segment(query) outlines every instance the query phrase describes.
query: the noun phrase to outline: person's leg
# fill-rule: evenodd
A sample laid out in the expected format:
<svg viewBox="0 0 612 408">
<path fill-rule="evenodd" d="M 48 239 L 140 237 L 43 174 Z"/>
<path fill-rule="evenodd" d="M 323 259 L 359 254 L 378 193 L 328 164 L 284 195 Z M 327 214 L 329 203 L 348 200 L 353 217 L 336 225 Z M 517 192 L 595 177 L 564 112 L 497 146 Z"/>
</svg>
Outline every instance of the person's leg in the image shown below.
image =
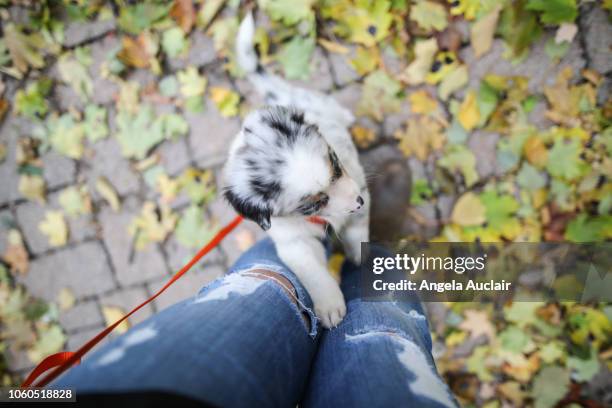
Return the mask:
<svg viewBox="0 0 612 408">
<path fill-rule="evenodd" d="M 437 373 L 431 351 L 432 345 L 426 318 L 419 302 L 400 302 L 364 301 L 360 298 L 359 267 L 345 261 L 342 270 L 342 288 L 347 304 L 347 315 L 338 327 L 323 332 L 306 391 L 300 406 L 305 407 L 336 407 L 340 406 L 359 407 L 440 407 L 457 406 L 454 398 L 446 385 Z M 380 256 L 389 255 L 383 252 Z"/>
<path fill-rule="evenodd" d="M 310 298 L 297 279 L 278 258 L 272 241 L 267 239 L 260 242 L 242 256 L 231 269 L 230 273 L 206 286 L 195 296 L 163 310 L 102 347 L 53 383 L 51 387 L 75 387 L 77 395 L 92 393 L 137 393 L 145 391 L 159 391 L 183 395 L 223 407 L 258 406 L 294 407 L 302 393 L 316 348 L 316 319 L 311 310 Z"/>
</svg>

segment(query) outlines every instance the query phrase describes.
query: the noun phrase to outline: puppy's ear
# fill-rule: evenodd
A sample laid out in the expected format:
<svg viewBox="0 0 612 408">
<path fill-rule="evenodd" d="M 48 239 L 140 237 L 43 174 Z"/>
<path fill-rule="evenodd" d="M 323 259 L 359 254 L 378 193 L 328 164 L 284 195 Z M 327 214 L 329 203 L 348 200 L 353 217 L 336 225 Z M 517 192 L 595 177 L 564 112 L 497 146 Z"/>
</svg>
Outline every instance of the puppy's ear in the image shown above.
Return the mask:
<svg viewBox="0 0 612 408">
<path fill-rule="evenodd" d="M 227 187 L 224 191 L 224 196 L 236 211 L 244 217 L 256 222 L 264 231 L 270 229 L 271 225 L 270 216 L 271 218 L 271 209 L 265 205 L 253 202 L 254 200 L 245 199 L 239 196 L 233 191 L 231 187 Z"/>
</svg>

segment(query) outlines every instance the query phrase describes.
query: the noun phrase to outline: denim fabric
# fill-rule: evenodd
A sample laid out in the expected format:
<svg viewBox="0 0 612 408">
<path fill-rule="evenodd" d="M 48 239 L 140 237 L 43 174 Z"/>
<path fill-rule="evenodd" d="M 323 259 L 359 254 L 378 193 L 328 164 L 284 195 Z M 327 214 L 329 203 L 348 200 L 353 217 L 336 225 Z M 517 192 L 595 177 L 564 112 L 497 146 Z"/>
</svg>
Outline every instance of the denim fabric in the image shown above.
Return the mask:
<svg viewBox="0 0 612 408">
<path fill-rule="evenodd" d="M 311 299 L 296 277 L 280 260 L 271 241 L 265 239 L 246 252 L 225 275 L 205 287 L 195 296 L 167 308 L 102 346 L 49 386 L 54 387 L 74 387 L 77 394 L 146 391 L 162 391 L 173 392 L 223 407 L 294 407 L 298 404 L 310 407 L 447 406 L 456 404 L 436 372 L 431 353 L 431 342 L 426 321 L 419 303 L 363 302 L 356 296 L 357 268 L 347 263 L 343 268 L 343 289 L 348 300 L 348 314 L 337 329 L 323 331 L 313 315 Z M 297 293 L 297 305 L 277 282 L 252 275 L 252 269 L 267 269 L 281 274 L 292 283 Z"/>
</svg>

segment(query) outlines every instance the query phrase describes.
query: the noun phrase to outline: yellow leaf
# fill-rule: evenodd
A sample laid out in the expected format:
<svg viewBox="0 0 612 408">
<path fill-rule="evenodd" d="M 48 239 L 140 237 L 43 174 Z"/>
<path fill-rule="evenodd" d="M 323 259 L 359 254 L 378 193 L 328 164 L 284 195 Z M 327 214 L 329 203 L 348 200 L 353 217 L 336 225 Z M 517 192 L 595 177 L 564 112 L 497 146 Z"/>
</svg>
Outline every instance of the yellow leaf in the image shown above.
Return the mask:
<svg viewBox="0 0 612 408">
<path fill-rule="evenodd" d="M 51 246 L 56 247 L 62 246 L 67 243 L 68 235 L 68 227 L 61 211 L 48 211 L 44 220 L 38 226 L 39 230 L 48 237 L 49 243 Z"/>
<path fill-rule="evenodd" d="M 497 5 L 490 13 L 480 19 L 470 27 L 470 33 L 471 43 L 476 59 L 488 52 L 492 46 L 493 38 L 497 25 L 499 14 L 501 10 L 501 5 Z"/>
<path fill-rule="evenodd" d="M 438 107 L 437 101 L 431 97 L 427 91 L 423 90 L 420 90 L 409 95 L 410 107 L 412 112 L 416 113 L 429 114 L 437 111 Z"/>
<path fill-rule="evenodd" d="M 367 74 L 377 68 L 381 62 L 381 58 L 379 50 L 377 47 L 373 47 L 367 48 L 363 47 L 359 47 L 354 58 L 349 61 L 351 65 L 359 75 L 363 75 Z"/>
<path fill-rule="evenodd" d="M 155 203 L 149 201 L 144 203 L 141 214 L 136 217 L 128 227 L 128 232 L 135 237 L 135 248 L 139 250 L 143 249 L 151 243 L 158 242 L 162 242 L 175 227 L 177 220 L 177 215 L 173 213 L 171 209 L 165 205 L 158 209 Z"/>
<path fill-rule="evenodd" d="M 66 288 L 61 289 L 57 297 L 57 303 L 61 311 L 63 311 L 72 308 L 74 305 L 76 300 L 74 294 L 71 289 L 66 287 Z"/>
<path fill-rule="evenodd" d="M 341 54 L 345 54 L 349 53 L 349 49 L 339 43 L 330 41 L 322 38 L 320 38 L 316 41 L 318 41 L 320 45 L 328 51 L 334 53 Z"/>
<path fill-rule="evenodd" d="M 443 78 L 438 87 L 438 94 L 441 100 L 445 101 L 456 91 L 464 87 L 468 82 L 469 78 L 469 74 L 466 65 L 461 65 L 457 67 L 457 68 L 450 72 Z"/>
<path fill-rule="evenodd" d="M 457 200 L 451 214 L 451 220 L 455 223 L 462 226 L 475 226 L 483 224 L 486 220 L 485 215 L 486 209 L 479 198 L 473 192 L 467 192 Z"/>
<path fill-rule="evenodd" d="M 538 168 L 542 168 L 546 165 L 548 158 L 548 151 L 542 139 L 536 135 L 533 135 L 528 138 L 524 145 L 523 149 L 525 156 L 529 162 Z"/>
<path fill-rule="evenodd" d="M 359 148 L 366 148 L 370 146 L 376 139 L 376 134 L 374 130 L 362 126 L 356 125 L 350 129 L 353 140 Z"/>
<path fill-rule="evenodd" d="M 45 197 L 45 192 L 46 188 L 44 179 L 39 175 L 35 175 L 21 174 L 19 180 L 18 189 L 21 194 L 25 197 L 30 200 L 35 200 L 42 204 L 44 204 L 46 200 Z"/>
<path fill-rule="evenodd" d="M 400 75 L 400 79 L 411 85 L 417 85 L 423 83 L 430 69 L 435 56 L 438 50 L 437 40 L 434 38 L 417 42 L 414 48 L 415 58 L 405 70 Z"/>
<path fill-rule="evenodd" d="M 341 272 L 341 268 L 343 264 L 345 259 L 344 255 L 336 253 L 331 256 L 328 261 L 328 269 L 333 278 L 340 282 Z"/>
<path fill-rule="evenodd" d="M 458 119 L 463 128 L 468 131 L 472 130 L 480 121 L 480 114 L 476 97 L 476 93 L 472 89 L 466 96 L 464 100 L 459 109 L 458 115 Z"/>
<path fill-rule="evenodd" d="M 102 312 L 107 326 L 113 324 L 124 316 L 125 312 L 121 308 L 113 306 L 102 306 Z M 129 324 L 128 320 L 125 320 L 114 329 L 119 333 L 125 333 L 129 328 Z"/>
<path fill-rule="evenodd" d="M 90 214 L 92 210 L 92 204 L 86 186 L 72 186 L 63 190 L 59 195 L 59 202 L 67 215 L 74 216 Z"/>
<path fill-rule="evenodd" d="M 415 119 L 411 119 L 406 122 L 406 129 L 397 131 L 394 136 L 400 141 L 398 148 L 407 156 L 414 155 L 421 160 L 425 160 L 431 151 L 441 149 L 446 139 L 442 126 L 439 122 L 428 116 L 421 116 Z"/>
<path fill-rule="evenodd" d="M 116 212 L 120 210 L 120 201 L 118 196 L 114 188 L 107 179 L 103 177 L 99 177 L 96 182 L 96 189 L 101 196 L 107 201 L 110 206 L 112 210 Z"/>
<path fill-rule="evenodd" d="M 238 107 L 240 100 L 240 95 L 234 92 L 229 89 L 221 87 L 211 87 L 210 92 L 211 98 L 216 105 L 219 111 L 223 117 L 230 117 L 238 115 Z"/>
</svg>

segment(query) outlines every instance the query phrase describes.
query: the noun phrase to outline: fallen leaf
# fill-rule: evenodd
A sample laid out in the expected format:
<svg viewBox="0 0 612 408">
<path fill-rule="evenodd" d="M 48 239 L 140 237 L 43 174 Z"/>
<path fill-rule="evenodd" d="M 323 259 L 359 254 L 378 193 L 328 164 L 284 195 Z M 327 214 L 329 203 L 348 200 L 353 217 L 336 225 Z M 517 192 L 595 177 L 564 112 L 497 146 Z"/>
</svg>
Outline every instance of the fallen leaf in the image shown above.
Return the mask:
<svg viewBox="0 0 612 408">
<path fill-rule="evenodd" d="M 433 29 L 437 31 L 443 31 L 448 24 L 446 10 L 443 5 L 427 0 L 419 0 L 411 7 L 410 14 L 410 19 L 416 21 L 420 27 L 427 31 L 429 31 Z"/>
<path fill-rule="evenodd" d="M 102 312 L 106 325 L 109 326 L 113 324 L 123 317 L 126 314 L 122 308 L 114 306 L 102 306 Z M 125 333 L 129 329 L 130 325 L 127 319 L 115 327 L 116 332 L 120 334 Z"/>
<path fill-rule="evenodd" d="M 39 223 L 38 228 L 43 234 L 47 236 L 50 246 L 55 247 L 63 246 L 67 243 L 68 237 L 68 227 L 61 211 L 47 211 L 45 214 L 45 219 Z"/>
<path fill-rule="evenodd" d="M 189 33 L 195 23 L 196 19 L 196 13 L 194 5 L 192 0 L 174 0 L 174 1 L 170 10 L 170 15 L 177 23 L 185 33 Z"/>
<path fill-rule="evenodd" d="M 23 73 L 27 72 L 29 67 L 38 68 L 42 68 L 44 65 L 44 59 L 40 51 L 41 44 L 37 42 L 36 38 L 24 34 L 13 24 L 6 24 L 3 30 L 4 39 L 6 46 L 9 50 L 12 61 L 17 70 Z"/>
<path fill-rule="evenodd" d="M 443 157 L 438 160 L 438 165 L 441 167 L 446 169 L 450 172 L 454 172 L 459 171 L 463 177 L 464 180 L 467 187 L 472 186 L 478 179 L 478 174 L 476 170 L 476 160 L 472 151 L 463 145 L 450 145 Z"/>
<path fill-rule="evenodd" d="M 223 117 L 232 117 L 237 115 L 239 111 L 238 107 L 239 107 L 240 98 L 239 94 L 229 89 L 221 87 L 211 87 L 210 92 L 211 98 L 217 107 L 217 108 Z"/>
<path fill-rule="evenodd" d="M 110 206 L 113 211 L 118 212 L 121 206 L 119 198 L 114 188 L 106 178 L 102 177 L 98 177 L 95 184 L 97 192 L 99 193 Z"/>
<path fill-rule="evenodd" d="M 173 27 L 163 32 L 161 42 L 162 47 L 164 51 L 169 58 L 176 58 L 186 53 L 188 49 L 189 43 L 185 36 L 185 34 L 180 27 Z"/>
<path fill-rule="evenodd" d="M 7 244 L 2 258 L 9 266 L 12 273 L 17 274 L 26 274 L 29 268 L 29 257 L 26 248 L 25 248 L 21 234 L 17 229 L 10 229 L 7 234 Z"/>
<path fill-rule="evenodd" d="M 175 232 L 176 239 L 179 243 L 188 248 L 199 248 L 203 243 L 208 242 L 217 231 L 217 226 L 205 218 L 204 210 L 196 205 L 192 205 L 186 209 L 178 221 Z"/>
<path fill-rule="evenodd" d="M 294 0 L 290 2 L 279 0 L 258 0 L 257 3 L 273 20 L 282 22 L 287 25 L 291 25 L 307 19 L 311 16 L 312 12 L 311 10 L 314 0 Z"/>
<path fill-rule="evenodd" d="M 487 53 L 491 48 L 500 12 L 502 8 L 502 5 L 498 5 L 488 14 L 480 18 L 479 20 L 470 27 L 470 34 L 471 44 L 474 51 L 474 56 L 477 58 Z"/>
<path fill-rule="evenodd" d="M 489 318 L 487 311 L 471 310 L 464 310 L 465 318 L 458 327 L 470 333 L 472 338 L 477 338 L 482 335 L 486 335 L 491 340 L 496 339 L 496 330 Z"/>
<path fill-rule="evenodd" d="M 471 131 L 479 123 L 480 119 L 480 114 L 477 103 L 476 94 L 474 91 L 470 91 L 465 97 L 461 105 L 457 114 L 457 118 L 459 122 L 466 131 Z"/>
<path fill-rule="evenodd" d="M 61 289 L 57 297 L 57 303 L 61 311 L 64 311 L 73 307 L 75 303 L 76 299 L 73 291 L 69 288 L 66 287 Z"/>
<path fill-rule="evenodd" d="M 373 144 L 377 139 L 375 131 L 369 128 L 357 125 L 350 128 L 353 140 L 358 147 L 363 149 L 367 148 Z"/>
<path fill-rule="evenodd" d="M 134 218 L 128 227 L 129 234 L 134 237 L 135 242 L 134 245 L 137 250 L 142 250 L 152 243 L 164 241 L 171 231 L 173 231 L 177 221 L 177 217 L 168 206 L 157 207 L 155 203 L 147 200 L 143 206 L 140 214 Z"/>
<path fill-rule="evenodd" d="M 465 65 L 461 65 L 446 75 L 442 80 L 438 86 L 438 94 L 441 100 L 445 101 L 456 91 L 463 88 L 468 82 L 469 76 L 467 67 Z"/>
<path fill-rule="evenodd" d="M 428 92 L 424 90 L 420 90 L 410 94 L 408 98 L 410 103 L 410 107 L 411 111 L 415 113 L 428 114 L 435 113 L 438 109 L 438 104 L 436 100 L 430 96 Z"/>
<path fill-rule="evenodd" d="M 88 71 L 88 67 L 76 58 L 73 53 L 68 53 L 61 56 L 58 61 L 57 66 L 60 76 L 64 82 L 69 84 L 80 97 L 84 101 L 88 100 L 92 95 L 93 91 L 93 82 Z"/>
<path fill-rule="evenodd" d="M 290 41 L 283 46 L 276 57 L 282 67 L 286 78 L 293 79 L 307 79 L 310 75 L 310 60 L 315 47 L 315 41 L 314 37 L 305 38 L 299 35 L 293 37 Z"/>
<path fill-rule="evenodd" d="M 573 22 L 576 18 L 578 12 L 576 0 L 527 0 L 526 8 L 530 10 L 535 10 L 541 12 L 540 17 L 541 21 L 546 24 L 557 24 L 565 22 Z"/>
<path fill-rule="evenodd" d="M 38 175 L 20 174 L 19 180 L 18 189 L 22 196 L 28 199 L 37 201 L 43 205 L 46 201 L 45 195 L 46 187 L 45 182 L 42 176 Z"/>
<path fill-rule="evenodd" d="M 483 224 L 486 220 L 485 214 L 486 208 L 475 194 L 471 192 L 467 192 L 458 199 L 453 208 L 451 215 L 451 220 L 455 223 L 462 226 L 474 226 Z"/>
<path fill-rule="evenodd" d="M 27 351 L 27 355 L 31 362 L 35 364 L 39 363 L 44 358 L 61 350 L 66 342 L 66 338 L 59 325 L 54 324 L 44 329 L 39 331 L 37 340 L 33 346 Z"/>
<path fill-rule="evenodd" d="M 400 75 L 400 79 L 411 85 L 415 85 L 422 84 L 425 80 L 426 76 L 430 70 L 432 64 L 435 56 L 438 50 L 437 42 L 435 38 L 430 38 L 432 39 L 417 41 L 414 47 L 415 58 L 409 65 Z"/>
<path fill-rule="evenodd" d="M 398 95 L 402 88 L 400 84 L 383 71 L 377 70 L 367 76 L 362 89 L 362 95 L 356 111 L 360 114 L 365 114 L 370 116 L 377 121 L 382 121 L 385 114 L 400 111 L 401 101 Z"/>
<path fill-rule="evenodd" d="M 107 115 L 106 108 L 94 104 L 86 105 L 85 112 L 85 118 L 83 124 L 85 134 L 88 139 L 92 143 L 107 137 L 109 133 L 109 130 L 106 121 Z"/>
<path fill-rule="evenodd" d="M 418 118 L 407 120 L 405 130 L 399 129 L 393 136 L 399 140 L 399 149 L 407 156 L 415 155 L 420 160 L 424 161 L 432 151 L 438 150 L 442 148 L 446 139 L 442 125 L 436 120 L 427 116 L 419 116 Z"/>
<path fill-rule="evenodd" d="M 50 143 L 53 149 L 62 154 L 70 158 L 79 159 L 82 157 L 84 151 L 83 144 L 83 140 L 85 136 L 85 129 L 82 123 L 77 121 L 70 113 L 65 113 L 59 117 L 53 116 L 48 120 L 47 125 Z"/>
<path fill-rule="evenodd" d="M 571 43 L 578 31 L 577 25 L 573 23 L 562 23 L 557 30 L 555 37 L 555 42 L 558 44 L 565 42 Z"/>
<path fill-rule="evenodd" d="M 86 186 L 72 186 L 64 189 L 59 195 L 59 202 L 66 214 L 70 216 L 86 215 L 92 213 L 92 203 Z"/>
<path fill-rule="evenodd" d="M 354 68 L 358 75 L 365 75 L 373 71 L 380 65 L 381 61 L 380 51 L 379 51 L 378 47 L 372 47 L 368 48 L 364 47 L 358 47 L 354 58 L 350 60 L 350 65 Z"/>
<path fill-rule="evenodd" d="M 568 390 L 568 386 L 570 381 L 568 371 L 557 365 L 544 367 L 536 376 L 533 381 L 533 391 L 532 396 L 534 400 L 536 408 L 546 408 L 553 407 L 564 397 Z"/>
</svg>

